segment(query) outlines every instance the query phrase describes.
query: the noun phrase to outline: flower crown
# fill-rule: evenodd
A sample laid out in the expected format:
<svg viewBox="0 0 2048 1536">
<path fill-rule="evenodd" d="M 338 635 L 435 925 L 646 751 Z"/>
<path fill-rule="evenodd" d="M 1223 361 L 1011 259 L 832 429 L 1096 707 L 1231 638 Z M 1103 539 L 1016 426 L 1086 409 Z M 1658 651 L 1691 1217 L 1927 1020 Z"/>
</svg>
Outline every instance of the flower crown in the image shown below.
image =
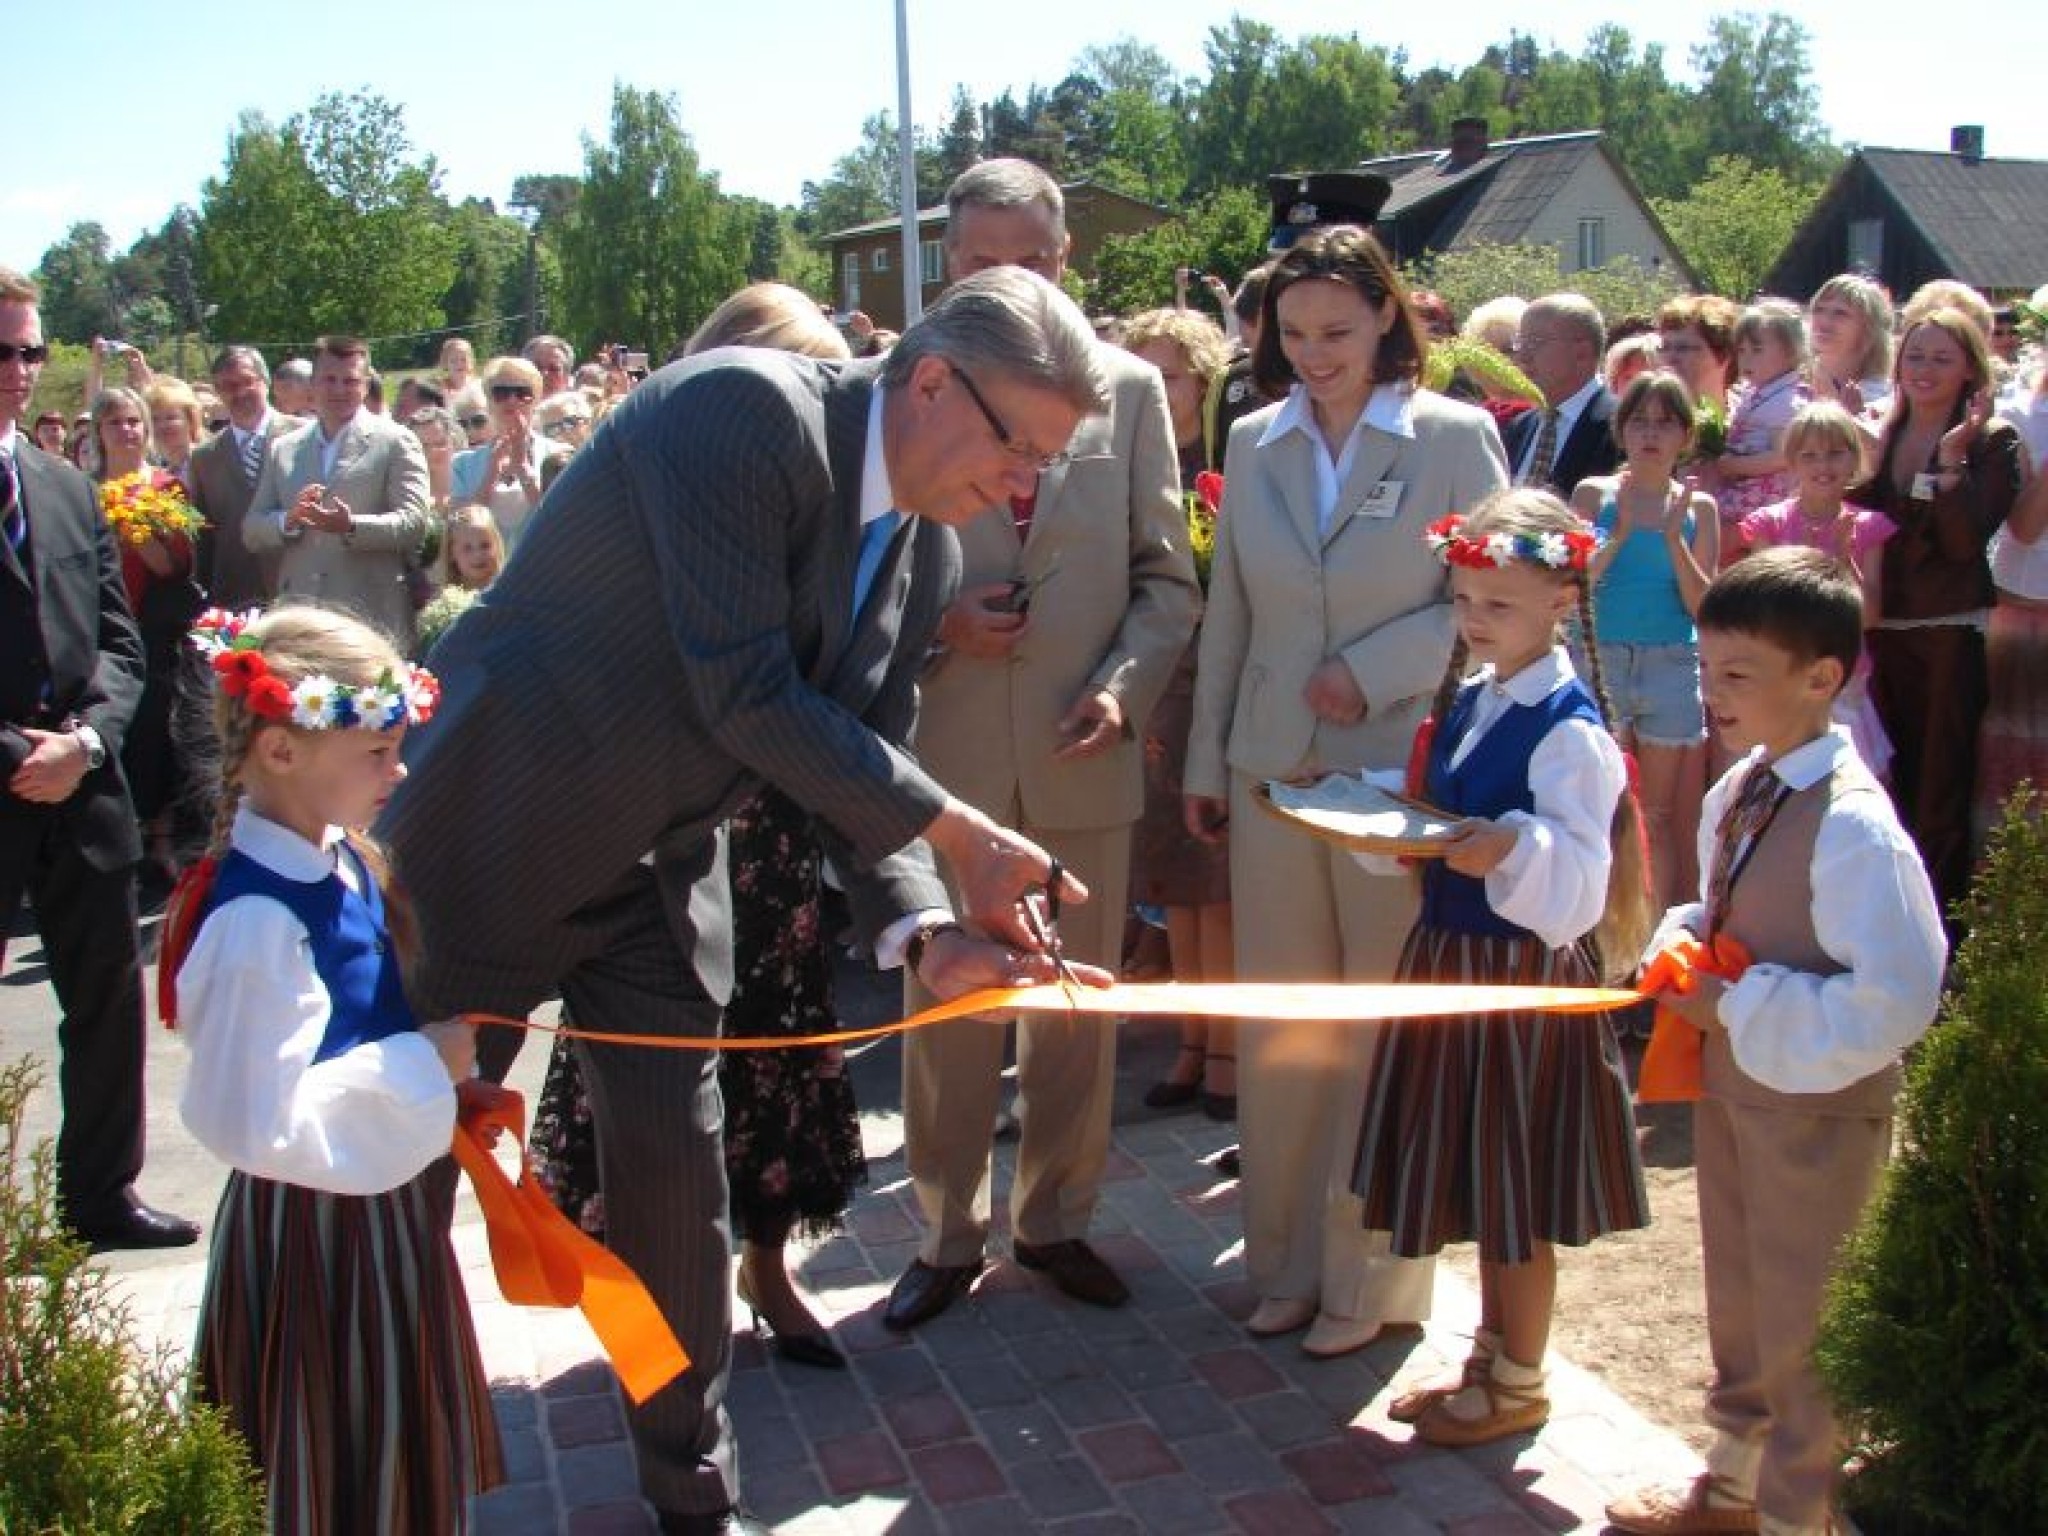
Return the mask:
<svg viewBox="0 0 2048 1536">
<path fill-rule="evenodd" d="M 380 731 L 426 723 L 437 709 L 440 685 L 428 670 L 408 663 L 384 671 L 375 683 L 365 686 L 348 685 L 323 675 L 313 675 L 291 685 L 272 672 L 257 643 L 246 631 L 258 616 L 254 610 L 239 614 L 211 608 L 199 616 L 190 635 L 191 643 L 210 663 L 227 695 L 241 700 L 258 719 L 286 722 L 306 730 L 362 728 Z"/>
<path fill-rule="evenodd" d="M 1538 564 L 1558 571 L 1586 572 L 1603 542 L 1602 534 L 1582 524 L 1570 531 L 1529 534 L 1494 532 L 1475 539 L 1464 535 L 1465 517 L 1452 513 L 1427 526 L 1424 536 L 1431 549 L 1445 565 L 1472 568 L 1505 568 L 1518 562 Z"/>
</svg>

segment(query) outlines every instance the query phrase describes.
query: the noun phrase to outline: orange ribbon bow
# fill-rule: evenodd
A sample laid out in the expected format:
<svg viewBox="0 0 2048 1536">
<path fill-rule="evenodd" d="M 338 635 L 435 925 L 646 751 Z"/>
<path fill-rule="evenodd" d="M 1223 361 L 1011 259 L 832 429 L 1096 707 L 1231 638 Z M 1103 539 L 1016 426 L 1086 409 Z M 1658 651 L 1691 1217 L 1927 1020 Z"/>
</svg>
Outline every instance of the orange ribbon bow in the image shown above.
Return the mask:
<svg viewBox="0 0 2048 1536">
<path fill-rule="evenodd" d="M 1653 1032 L 1641 1064 L 1636 1097 L 1642 1103 L 1689 1102 L 1699 1100 L 1703 1091 L 1703 1033 L 1671 1009 L 1660 1005 L 1655 1010 Z M 1666 945 L 1644 968 L 1638 988 L 1646 996 L 1668 991 L 1686 996 L 1695 990 L 1701 973 L 1730 981 L 1738 979 L 1751 964 L 1751 956 L 1739 941 L 1724 933 L 1704 942 L 1687 936 Z"/>
<path fill-rule="evenodd" d="M 460 1111 L 452 1155 L 471 1181 L 484 1213 L 497 1281 L 506 1300 L 525 1306 L 580 1307 L 634 1404 L 642 1403 L 688 1368 L 689 1358 L 642 1282 L 623 1262 L 568 1221 L 541 1190 L 525 1153 L 524 1102 L 516 1092 L 501 1089 L 490 1102 L 470 1102 Z M 489 1149 L 497 1132 L 510 1131 L 520 1149 L 521 1173 L 516 1185 Z"/>
</svg>

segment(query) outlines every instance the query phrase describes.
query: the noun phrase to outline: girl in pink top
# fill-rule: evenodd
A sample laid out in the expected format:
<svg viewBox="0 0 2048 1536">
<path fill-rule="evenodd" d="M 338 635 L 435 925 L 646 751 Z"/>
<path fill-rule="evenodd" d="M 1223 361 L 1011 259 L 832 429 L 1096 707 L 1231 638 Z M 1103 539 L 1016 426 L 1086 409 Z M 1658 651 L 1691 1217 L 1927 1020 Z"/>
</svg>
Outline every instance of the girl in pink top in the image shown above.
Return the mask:
<svg viewBox="0 0 2048 1536">
<path fill-rule="evenodd" d="M 1811 402 L 1797 409 L 1784 431 L 1781 445 L 1796 486 L 1793 497 L 1747 514 L 1739 526 L 1742 553 L 1779 545 L 1805 546 L 1835 556 L 1854 572 L 1862 589 L 1866 630 L 1878 621 L 1883 548 L 1897 526 L 1881 512 L 1845 502 L 1845 491 L 1858 474 L 1863 438 L 1854 417 L 1834 402 Z M 1868 694 L 1870 659 L 1866 651 L 1834 705 L 1834 719 L 1849 728 L 1857 751 L 1876 776 L 1885 775 L 1893 751 Z"/>
<path fill-rule="evenodd" d="M 1735 329 L 1737 358 L 1743 385 L 1729 416 L 1726 451 L 1715 461 L 1713 487 L 1723 526 L 1724 563 L 1740 552 L 1737 527 L 1746 515 L 1777 502 L 1793 491 L 1794 482 L 1781 437 L 1797 409 L 1810 397 L 1802 378 L 1805 350 L 1803 316 L 1797 307 L 1783 300 L 1765 299 L 1745 310 Z"/>
</svg>

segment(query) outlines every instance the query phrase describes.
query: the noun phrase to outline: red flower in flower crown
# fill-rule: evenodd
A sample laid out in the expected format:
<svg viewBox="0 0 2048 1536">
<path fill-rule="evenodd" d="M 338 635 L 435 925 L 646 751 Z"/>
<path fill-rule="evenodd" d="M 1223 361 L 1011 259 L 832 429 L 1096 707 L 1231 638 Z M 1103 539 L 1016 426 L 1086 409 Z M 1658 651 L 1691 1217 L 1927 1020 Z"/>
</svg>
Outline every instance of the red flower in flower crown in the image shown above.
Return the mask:
<svg viewBox="0 0 2048 1536">
<path fill-rule="evenodd" d="M 1587 571 L 1599 548 L 1599 540 L 1593 533 L 1585 531 L 1573 531 L 1565 534 L 1564 539 L 1572 555 L 1571 570 Z"/>
<path fill-rule="evenodd" d="M 245 702 L 251 713 L 262 719 L 279 720 L 292 718 L 295 703 L 290 689 L 275 675 L 264 672 L 248 681 Z"/>
<path fill-rule="evenodd" d="M 246 694 L 256 682 L 267 675 L 267 667 L 261 653 L 251 650 L 221 652 L 214 657 L 212 663 L 214 669 L 220 676 L 223 689 L 231 698 Z"/>
<path fill-rule="evenodd" d="M 1203 470 L 1194 477 L 1194 491 L 1212 516 L 1220 512 L 1225 486 L 1224 475 L 1212 470 Z"/>
</svg>

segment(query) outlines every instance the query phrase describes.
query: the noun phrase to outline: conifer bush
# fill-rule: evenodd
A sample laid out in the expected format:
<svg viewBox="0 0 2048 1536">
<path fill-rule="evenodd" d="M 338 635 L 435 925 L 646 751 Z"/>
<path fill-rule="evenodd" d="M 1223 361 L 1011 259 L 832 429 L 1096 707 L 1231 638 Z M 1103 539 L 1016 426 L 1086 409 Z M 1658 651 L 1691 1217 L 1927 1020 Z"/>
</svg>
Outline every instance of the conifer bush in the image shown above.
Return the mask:
<svg viewBox="0 0 2048 1536">
<path fill-rule="evenodd" d="M 219 1412 L 188 1400 L 186 1375 L 167 1350 L 141 1355 L 126 1305 L 56 1219 L 54 1151 L 47 1141 L 25 1148 L 22 1132 L 26 1103 L 37 1078 L 31 1063 L 0 1068 L 0 1536 L 259 1536 L 265 1524 L 260 1486 L 245 1445 Z"/>
<path fill-rule="evenodd" d="M 1956 957 L 1944 1015 L 1914 1056 L 1901 1100 L 1899 1151 L 1836 1276 L 1817 1346 L 1818 1363 L 1853 1445 L 1848 1504 L 1870 1531 L 1906 1536 L 1923 1533 L 2048 1532 L 2048 818 L 2048 805 L 2024 789 L 2010 803 L 1967 908 L 1969 935 Z"/>
</svg>

